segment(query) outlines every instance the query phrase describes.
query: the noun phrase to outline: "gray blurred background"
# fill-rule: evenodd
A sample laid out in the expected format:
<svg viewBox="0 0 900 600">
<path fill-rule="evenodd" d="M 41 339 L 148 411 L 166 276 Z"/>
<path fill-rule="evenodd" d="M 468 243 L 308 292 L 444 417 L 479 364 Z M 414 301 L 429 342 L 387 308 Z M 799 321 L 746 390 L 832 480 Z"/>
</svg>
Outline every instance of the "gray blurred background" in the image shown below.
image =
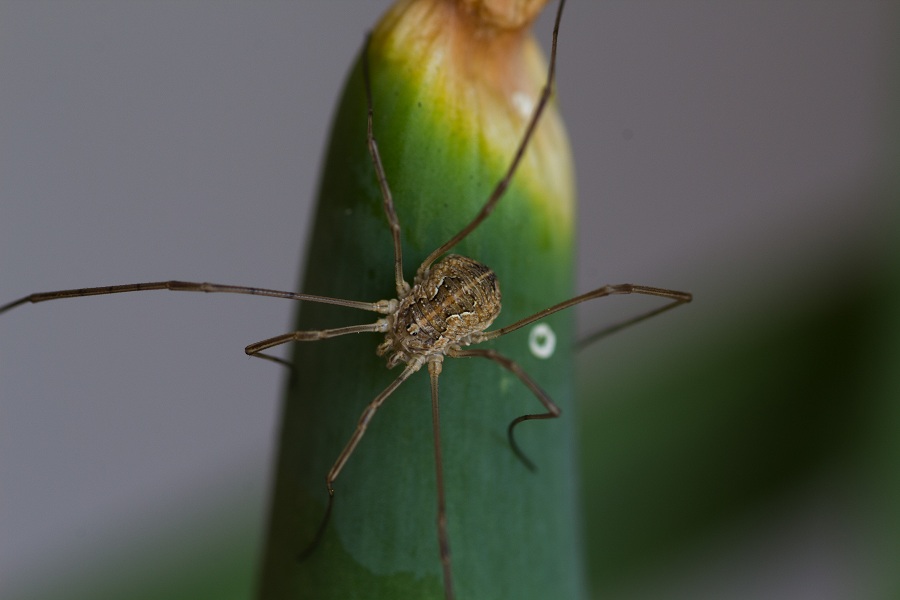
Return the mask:
<svg viewBox="0 0 900 600">
<path fill-rule="evenodd" d="M 897 231 L 882 177 L 889 162 L 890 84 L 897 84 L 897 3 L 876 0 L 732 1 L 570 1 L 560 34 L 558 97 L 573 140 L 580 194 L 578 290 L 624 281 L 690 290 L 696 303 L 586 352 L 579 365 L 590 372 L 618 361 L 646 379 L 660 357 L 684 354 L 737 323 L 752 331 L 782 323 L 780 315 L 808 315 L 831 294 L 860 285 L 854 276 L 881 278 L 879 259 Z M 296 284 L 328 124 L 346 69 L 386 2 L 132 2 L 0 0 L 0 304 L 35 291 L 175 278 L 289 289 Z M 192 597 L 248 597 L 262 536 L 282 374 L 274 365 L 244 357 L 244 345 L 288 330 L 294 305 L 269 299 L 156 292 L 24 306 L 0 318 L 0 597 L 15 598 L 98 597 L 130 582 L 176 580 L 187 557 L 198 571 L 208 570 L 221 588 L 194 582 Z M 779 496 L 715 521 L 719 537 L 691 538 L 645 569 L 632 566 L 633 578 L 591 575 L 598 598 L 859 598 L 873 592 L 868 554 L 857 549 L 857 529 L 843 485 L 825 471 Z M 606 323 L 612 313 L 600 302 L 579 308 L 579 328 L 586 333 Z M 550 14 L 537 23 L 536 34 L 549 46 Z M 586 415 L 605 401 L 588 393 Z M 586 482 L 586 522 L 595 508 Z M 583 467 L 590 480 L 592 457 L 585 453 Z"/>
</svg>

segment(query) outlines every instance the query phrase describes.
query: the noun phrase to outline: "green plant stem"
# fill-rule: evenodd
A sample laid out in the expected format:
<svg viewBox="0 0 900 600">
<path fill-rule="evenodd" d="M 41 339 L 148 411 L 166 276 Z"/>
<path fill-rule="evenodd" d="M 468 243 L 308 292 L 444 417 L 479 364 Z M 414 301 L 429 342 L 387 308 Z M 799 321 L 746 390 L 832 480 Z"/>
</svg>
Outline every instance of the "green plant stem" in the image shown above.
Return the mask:
<svg viewBox="0 0 900 600">
<path fill-rule="evenodd" d="M 260 598 L 370 599 L 443 598 L 436 520 L 436 491 L 429 379 L 425 368 L 405 382 L 375 415 L 357 449 L 335 483 L 335 507 L 321 543 L 304 561 L 296 557 L 315 536 L 326 506 L 325 476 L 356 426 L 362 409 L 397 377 L 374 352 L 381 335 L 360 334 L 317 342 L 297 343 L 283 409 L 274 492 L 260 586 Z M 506 425 L 520 414 L 542 412 L 539 402 L 515 376 L 488 360 L 447 358 L 440 381 L 440 411 L 449 534 L 457 598 L 578 598 L 583 594 L 577 527 L 572 403 L 571 316 L 559 313 L 545 320 L 557 334 L 556 353 L 546 361 L 529 352 L 529 326 L 488 345 L 519 362 L 563 409 L 562 419 L 525 423 L 518 429 L 518 441 L 539 469 L 533 474 L 514 455 L 506 440 Z M 374 128 L 402 227 L 406 278 L 410 280 L 420 261 L 476 214 L 513 155 L 513 145 L 499 159 L 484 141 L 482 128 L 466 126 L 452 97 L 440 105 L 390 50 L 390 31 L 377 30 L 370 53 L 374 106 Z M 350 73 L 333 126 L 302 289 L 308 293 L 371 301 L 395 297 L 391 240 L 365 139 L 366 113 L 362 74 L 358 63 Z M 494 326 L 502 326 L 569 297 L 572 292 L 572 213 L 550 203 L 571 203 L 571 172 L 541 172 L 542 165 L 569 160 L 565 144 L 550 160 L 530 152 L 519 176 L 492 216 L 453 251 L 486 263 L 497 273 L 503 295 L 503 311 Z M 374 321 L 378 315 L 309 302 L 300 306 L 297 329 L 320 329 Z M 526 37 L 522 51 L 534 50 Z"/>
</svg>

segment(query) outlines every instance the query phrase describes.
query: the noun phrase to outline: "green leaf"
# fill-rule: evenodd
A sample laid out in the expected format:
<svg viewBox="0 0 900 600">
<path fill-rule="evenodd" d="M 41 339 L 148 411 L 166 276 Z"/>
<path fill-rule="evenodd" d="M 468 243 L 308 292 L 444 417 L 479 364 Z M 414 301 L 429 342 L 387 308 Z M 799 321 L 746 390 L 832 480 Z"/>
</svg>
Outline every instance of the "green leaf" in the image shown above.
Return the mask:
<svg viewBox="0 0 900 600">
<path fill-rule="evenodd" d="M 314 537 L 326 507 L 325 475 L 348 440 L 364 407 L 399 374 L 374 354 L 381 335 L 361 334 L 296 346 L 284 405 L 272 512 L 261 586 L 261 598 L 371 599 L 444 598 L 437 537 L 435 474 L 428 374 L 414 374 L 379 410 L 337 481 L 334 510 L 323 541 L 305 561 L 296 557 Z M 520 414 L 542 412 L 540 403 L 515 376 L 489 361 L 447 358 L 440 384 L 442 437 L 454 584 L 459 598 L 576 598 L 582 595 L 581 565 L 578 551 L 572 403 L 572 316 L 560 313 L 545 320 L 557 336 L 556 352 L 546 360 L 529 351 L 529 327 L 488 344 L 520 363 L 563 409 L 562 419 L 526 423 L 517 429 L 518 441 L 539 469 L 530 473 L 511 451 L 506 438 L 507 424 Z M 525 120 L 513 98 L 498 95 L 497 107 L 486 106 L 465 82 L 446 86 L 447 79 L 461 75 L 441 60 L 449 53 L 397 51 L 396 29 L 377 29 L 370 53 L 374 109 L 374 127 L 402 227 L 406 278 L 410 281 L 420 261 L 475 216 L 512 158 L 516 141 L 478 125 L 504 119 L 524 132 Z M 515 181 L 493 215 L 454 251 L 485 263 L 497 273 L 503 295 L 503 311 L 494 326 L 502 326 L 572 296 L 572 185 L 568 150 L 556 116 L 551 110 Z M 366 143 L 366 110 L 362 74 L 358 63 L 350 75 L 333 126 L 302 290 L 309 293 L 366 301 L 395 297 L 391 238 Z M 300 307 L 297 329 L 318 329 L 374 321 L 377 315 L 308 302 Z M 510 48 L 510 70 L 532 75 L 527 91 L 535 97 L 545 74 L 530 67 L 537 49 L 525 36 Z"/>
</svg>

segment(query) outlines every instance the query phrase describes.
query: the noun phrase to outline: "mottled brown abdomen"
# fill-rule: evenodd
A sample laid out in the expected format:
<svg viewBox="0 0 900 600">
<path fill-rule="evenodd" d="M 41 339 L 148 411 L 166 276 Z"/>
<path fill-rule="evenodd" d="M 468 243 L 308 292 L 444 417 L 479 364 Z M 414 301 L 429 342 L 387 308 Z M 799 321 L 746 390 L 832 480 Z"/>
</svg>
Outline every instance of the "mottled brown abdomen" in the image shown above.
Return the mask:
<svg viewBox="0 0 900 600">
<path fill-rule="evenodd" d="M 402 362 L 408 362 L 416 356 L 425 357 L 436 354 L 444 354 L 452 345 L 468 345 L 468 335 L 483 331 L 488 328 L 501 311 L 501 294 L 496 276 L 490 268 L 474 260 L 458 255 L 449 255 L 432 267 L 424 280 L 414 285 L 409 294 L 402 299 L 384 343 L 379 349 L 380 354 L 391 353 L 388 363 L 391 367 Z"/>
</svg>

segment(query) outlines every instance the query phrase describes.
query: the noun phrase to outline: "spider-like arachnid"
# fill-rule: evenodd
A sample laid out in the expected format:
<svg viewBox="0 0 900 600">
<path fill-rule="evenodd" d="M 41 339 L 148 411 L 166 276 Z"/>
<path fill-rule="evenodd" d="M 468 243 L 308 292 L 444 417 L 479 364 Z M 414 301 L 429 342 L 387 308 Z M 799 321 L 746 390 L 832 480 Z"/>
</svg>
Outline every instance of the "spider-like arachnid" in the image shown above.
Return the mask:
<svg viewBox="0 0 900 600">
<path fill-rule="evenodd" d="M 499 329 L 488 330 L 502 309 L 499 280 L 490 268 L 470 258 L 448 253 L 487 219 L 508 188 L 551 95 L 554 82 L 558 31 L 565 0 L 561 0 L 556 15 L 547 77 L 540 96 L 508 168 L 480 210 L 465 227 L 428 255 L 418 268 L 411 284 L 404 280 L 400 224 L 373 131 L 373 108 L 367 53 L 363 51 L 362 66 L 367 102 L 367 142 L 393 241 L 396 298 L 374 302 L 359 301 L 251 287 L 179 281 L 154 282 L 64 290 L 33 294 L 0 307 L 0 314 L 23 304 L 57 299 L 152 290 L 248 294 L 338 305 L 377 313 L 382 316 L 372 323 L 331 329 L 291 332 L 248 345 L 245 350 L 248 355 L 281 361 L 265 354 L 264 350 L 293 341 L 315 341 L 353 333 L 379 333 L 384 336 L 375 353 L 386 358 L 388 368 L 404 365 L 401 374 L 369 403 L 361 415 L 356 428 L 324 479 L 329 499 L 324 519 L 308 551 L 314 548 L 322 536 L 334 505 L 334 483 L 357 447 L 375 413 L 401 384 L 426 365 L 430 378 L 436 483 L 438 535 L 446 599 L 454 597 L 445 497 L 439 421 L 439 381 L 445 357 L 480 357 L 489 359 L 516 376 L 538 398 L 545 412 L 521 415 L 510 422 L 507 431 L 510 446 L 526 467 L 535 468 L 516 443 L 514 429 L 525 420 L 559 418 L 561 409 L 517 363 L 492 349 L 469 349 L 473 345 L 492 340 L 582 302 L 614 294 L 638 294 L 661 297 L 671 301 L 664 306 L 601 332 L 608 333 L 692 300 L 690 294 L 667 289 L 629 284 L 607 285 L 554 305 Z"/>
</svg>

